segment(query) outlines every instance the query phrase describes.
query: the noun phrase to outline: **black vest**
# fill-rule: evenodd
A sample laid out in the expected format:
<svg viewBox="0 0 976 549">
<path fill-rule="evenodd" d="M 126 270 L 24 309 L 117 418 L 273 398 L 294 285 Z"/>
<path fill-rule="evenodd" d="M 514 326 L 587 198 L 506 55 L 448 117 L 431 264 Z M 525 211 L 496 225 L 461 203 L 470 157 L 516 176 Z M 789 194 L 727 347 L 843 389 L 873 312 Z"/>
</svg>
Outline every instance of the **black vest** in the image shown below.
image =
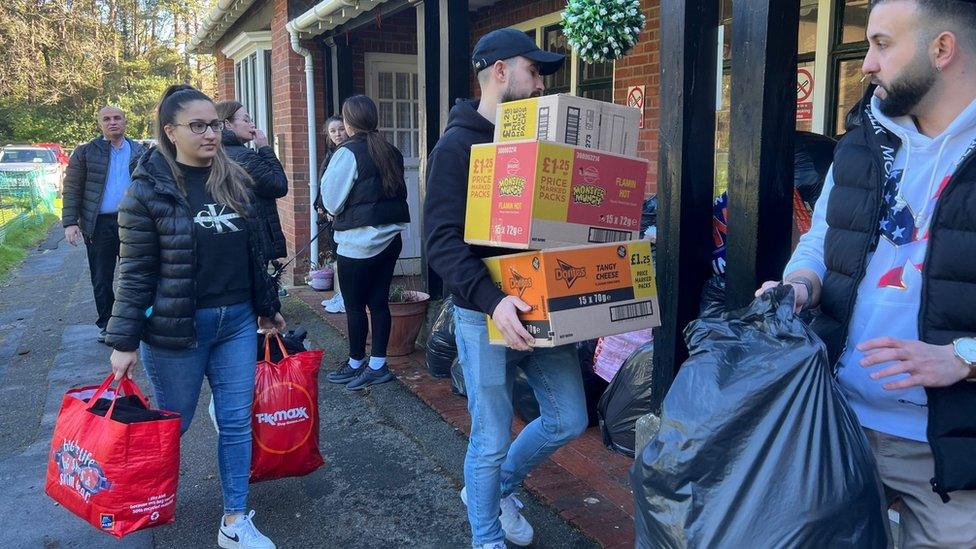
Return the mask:
<svg viewBox="0 0 976 549">
<path fill-rule="evenodd" d="M 870 253 L 876 244 L 883 206 L 882 188 L 901 142 L 877 122 L 866 99 L 862 104 L 862 124 L 845 135 L 835 151 L 833 170 L 834 187 L 830 194 L 826 213 L 828 228 L 824 243 L 825 274 L 819 312 L 811 326 L 826 343 L 831 362 L 835 363 L 843 352 L 859 286 L 865 274 Z M 920 341 L 936 345 L 950 344 L 955 338 L 976 335 L 976 178 L 976 162 L 972 149 L 958 167 L 939 199 L 931 222 L 928 246 L 922 269 L 922 284 L 918 328 Z M 948 388 L 926 388 L 928 400 L 928 436 L 935 462 L 933 489 L 947 501 L 947 492 L 976 488 L 976 384 L 963 380 Z"/>
<path fill-rule="evenodd" d="M 410 217 L 405 186 L 393 197 L 385 196 L 380 172 L 369 154 L 365 134 L 357 134 L 341 145 L 355 155 L 357 171 L 356 180 L 344 204 L 343 209 L 334 219 L 334 229 L 338 231 L 368 226 L 377 226 L 398 223 L 410 223 Z M 394 148 L 399 164 L 403 165 L 403 156 Z"/>
</svg>

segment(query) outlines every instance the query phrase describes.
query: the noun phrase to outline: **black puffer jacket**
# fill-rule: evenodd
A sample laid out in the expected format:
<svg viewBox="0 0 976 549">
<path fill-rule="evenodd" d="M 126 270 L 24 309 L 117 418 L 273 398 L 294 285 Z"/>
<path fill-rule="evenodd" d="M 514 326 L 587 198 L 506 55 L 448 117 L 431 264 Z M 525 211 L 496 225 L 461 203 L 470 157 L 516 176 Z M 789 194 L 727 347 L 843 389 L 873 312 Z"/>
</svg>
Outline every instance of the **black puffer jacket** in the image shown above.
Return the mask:
<svg viewBox="0 0 976 549">
<path fill-rule="evenodd" d="M 285 257 L 287 254 L 285 238 L 282 230 L 275 200 L 286 196 L 288 191 L 288 182 L 282 166 L 270 146 L 261 147 L 256 151 L 247 147 L 232 131 L 224 130 L 222 137 L 222 144 L 227 155 L 246 170 L 254 181 L 255 204 L 258 214 L 262 218 L 261 229 L 263 254 L 268 260 Z"/>
<path fill-rule="evenodd" d="M 119 351 L 132 351 L 138 348 L 140 339 L 157 346 L 178 349 L 192 348 L 197 344 L 194 318 L 196 310 L 195 268 L 196 262 L 192 215 L 187 200 L 174 179 L 167 163 L 158 151 L 151 149 L 141 160 L 133 176 L 133 183 L 120 204 L 119 216 L 120 248 L 119 281 L 112 316 L 107 327 L 107 343 Z M 261 250 L 256 225 L 261 222 L 254 212 L 249 212 L 249 244 L 251 260 L 252 302 L 258 316 L 270 317 L 280 310 L 276 284 L 267 272 Z"/>
<path fill-rule="evenodd" d="M 72 154 L 67 167 L 63 183 L 63 202 L 62 219 L 64 227 L 78 225 L 86 237 L 92 235 L 101 204 L 110 160 L 111 144 L 104 137 L 100 136 L 76 148 Z M 145 147 L 126 137 L 130 147 L 130 174 L 134 170 L 140 157 L 145 153 Z"/>
</svg>

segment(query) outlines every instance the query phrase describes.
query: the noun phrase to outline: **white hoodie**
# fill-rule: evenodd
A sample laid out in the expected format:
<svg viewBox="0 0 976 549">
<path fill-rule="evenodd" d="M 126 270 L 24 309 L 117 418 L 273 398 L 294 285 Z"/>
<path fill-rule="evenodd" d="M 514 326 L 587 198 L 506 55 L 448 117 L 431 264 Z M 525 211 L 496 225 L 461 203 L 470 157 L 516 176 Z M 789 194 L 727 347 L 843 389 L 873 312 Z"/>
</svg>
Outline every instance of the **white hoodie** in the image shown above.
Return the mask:
<svg viewBox="0 0 976 549">
<path fill-rule="evenodd" d="M 871 107 L 878 122 L 902 141 L 891 165 L 884 197 L 885 209 L 880 228 L 882 232 L 876 251 L 870 255 L 865 275 L 859 286 L 844 353 L 839 360 L 838 379 L 862 425 L 867 428 L 907 439 L 926 441 L 927 401 L 924 389 L 920 387 L 894 391 L 883 390 L 883 384 L 905 378 L 907 374 L 874 380 L 868 375 L 893 364 L 887 363 L 864 369 L 859 363 L 865 355 L 855 347 L 862 342 L 882 336 L 918 341 L 918 319 L 920 303 L 921 273 L 928 242 L 928 230 L 939 195 L 960 161 L 976 147 L 976 101 L 970 104 L 939 136 L 931 138 L 919 133 L 911 117 L 888 118 L 879 111 L 877 98 L 872 98 Z M 811 230 L 801 238 L 783 276 L 802 268 L 815 271 L 822 280 L 826 270 L 823 255 L 827 205 L 833 185 L 833 166 L 828 174 L 814 213 Z"/>
</svg>

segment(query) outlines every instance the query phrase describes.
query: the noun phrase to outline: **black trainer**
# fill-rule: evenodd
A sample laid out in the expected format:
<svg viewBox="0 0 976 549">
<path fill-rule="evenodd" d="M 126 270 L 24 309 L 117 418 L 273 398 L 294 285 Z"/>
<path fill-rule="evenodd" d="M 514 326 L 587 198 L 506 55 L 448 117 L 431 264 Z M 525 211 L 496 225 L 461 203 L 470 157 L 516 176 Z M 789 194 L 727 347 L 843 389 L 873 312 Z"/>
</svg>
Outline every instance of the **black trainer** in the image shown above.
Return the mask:
<svg viewBox="0 0 976 549">
<path fill-rule="evenodd" d="M 353 391 L 364 389 L 369 386 L 384 383 L 394 379 L 393 375 L 385 363 L 380 369 L 374 369 L 365 364 L 362 369 L 362 373 L 357 377 L 346 385 L 346 388 Z"/>
<path fill-rule="evenodd" d="M 352 368 L 346 359 L 335 371 L 331 372 L 326 376 L 326 380 L 331 383 L 338 384 L 346 384 L 355 379 L 360 375 L 361 370 L 368 367 L 365 364 L 359 368 Z"/>
</svg>

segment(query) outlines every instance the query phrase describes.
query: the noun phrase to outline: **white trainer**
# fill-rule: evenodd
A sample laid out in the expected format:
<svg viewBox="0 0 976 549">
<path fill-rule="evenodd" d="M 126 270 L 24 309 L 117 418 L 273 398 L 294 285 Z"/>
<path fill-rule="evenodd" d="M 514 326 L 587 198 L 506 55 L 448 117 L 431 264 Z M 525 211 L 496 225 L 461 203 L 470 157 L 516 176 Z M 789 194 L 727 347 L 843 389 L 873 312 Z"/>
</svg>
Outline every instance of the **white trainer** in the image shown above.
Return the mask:
<svg viewBox="0 0 976 549">
<path fill-rule="evenodd" d="M 344 299 L 343 298 L 341 292 L 335 294 L 332 299 L 328 300 L 328 302 L 323 304 L 326 311 L 330 313 L 345 313 Z"/>
<path fill-rule="evenodd" d="M 225 525 L 222 517 L 217 540 L 219 547 L 226 549 L 276 549 L 275 544 L 258 530 L 252 521 L 255 511 L 239 517 L 232 525 Z"/>
<path fill-rule="evenodd" d="M 500 502 L 500 522 L 507 541 L 515 545 L 522 546 L 527 546 L 533 543 L 534 536 L 534 529 L 519 511 L 524 507 L 523 503 L 513 494 L 503 498 Z M 467 500 L 466 487 L 461 490 L 460 497 L 463 503 L 467 506 Z"/>
</svg>

